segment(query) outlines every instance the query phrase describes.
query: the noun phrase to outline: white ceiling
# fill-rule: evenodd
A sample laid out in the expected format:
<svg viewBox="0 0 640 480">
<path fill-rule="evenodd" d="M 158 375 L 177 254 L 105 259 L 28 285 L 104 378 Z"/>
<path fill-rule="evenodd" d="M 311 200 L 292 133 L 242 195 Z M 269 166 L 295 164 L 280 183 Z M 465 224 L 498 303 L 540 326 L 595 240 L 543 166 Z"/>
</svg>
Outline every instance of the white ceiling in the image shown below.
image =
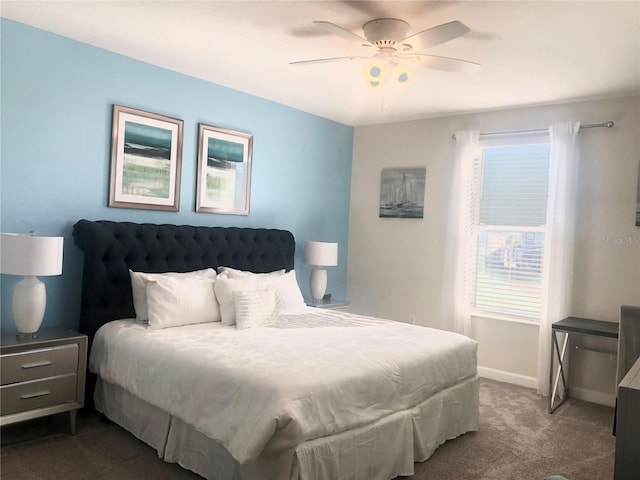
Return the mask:
<svg viewBox="0 0 640 480">
<path fill-rule="evenodd" d="M 352 126 L 409 120 L 483 110 L 635 94 L 640 93 L 640 1 L 389 1 L 383 2 L 359 1 L 13 1 L 2 0 L 1 16 L 147 62 L 255 95 Z M 399 18 L 411 24 L 410 34 L 457 19 L 472 29 L 468 35 L 429 49 L 426 53 L 464 59 L 482 64 L 481 70 L 471 75 L 423 69 L 417 70 L 408 86 L 392 85 L 379 92 L 366 88 L 363 75 L 364 61 L 291 66 L 290 61 L 328 57 L 369 54 L 369 50 L 322 31 L 311 23 L 315 20 L 331 21 L 362 36 L 362 25 L 373 18 Z"/>
</svg>

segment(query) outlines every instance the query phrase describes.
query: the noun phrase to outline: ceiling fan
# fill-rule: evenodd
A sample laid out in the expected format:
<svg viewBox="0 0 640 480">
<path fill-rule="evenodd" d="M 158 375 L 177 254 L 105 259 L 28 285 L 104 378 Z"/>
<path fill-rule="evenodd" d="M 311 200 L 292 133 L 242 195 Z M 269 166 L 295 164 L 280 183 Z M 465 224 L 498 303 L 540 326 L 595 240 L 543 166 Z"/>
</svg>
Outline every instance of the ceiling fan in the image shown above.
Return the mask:
<svg viewBox="0 0 640 480">
<path fill-rule="evenodd" d="M 365 68 L 365 78 L 368 86 L 374 89 L 382 88 L 389 77 L 393 76 L 400 84 L 405 84 L 411 77 L 413 67 L 422 67 L 455 72 L 468 73 L 474 72 L 481 66 L 476 63 L 464 60 L 427 54 L 413 51 L 415 47 L 427 48 L 444 43 L 464 35 L 471 30 L 460 21 L 453 21 L 430 28 L 408 36 L 410 25 L 403 20 L 391 18 L 379 18 L 363 24 L 363 37 L 328 21 L 314 21 L 313 23 L 328 32 L 365 47 L 375 49 L 375 54 L 367 56 L 352 56 L 325 58 L 290 62 L 291 65 L 304 65 L 353 60 L 372 60 Z"/>
</svg>

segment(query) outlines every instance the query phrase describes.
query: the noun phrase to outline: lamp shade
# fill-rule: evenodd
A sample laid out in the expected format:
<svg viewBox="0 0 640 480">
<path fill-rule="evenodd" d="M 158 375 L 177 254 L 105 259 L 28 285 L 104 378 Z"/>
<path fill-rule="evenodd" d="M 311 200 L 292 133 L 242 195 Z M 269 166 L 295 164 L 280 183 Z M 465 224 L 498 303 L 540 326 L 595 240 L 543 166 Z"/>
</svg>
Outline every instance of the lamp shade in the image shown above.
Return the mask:
<svg viewBox="0 0 640 480">
<path fill-rule="evenodd" d="M 63 237 L 54 237 L 20 234 L 1 233 L 0 238 L 0 273 L 7 274 L 29 276 L 47 276 L 60 275 L 62 271 L 63 247 Z"/>
<path fill-rule="evenodd" d="M 312 241 L 308 241 L 305 246 L 304 257 L 304 262 L 311 265 L 322 266 L 336 266 L 338 263 L 338 243 L 324 242 Z"/>
</svg>

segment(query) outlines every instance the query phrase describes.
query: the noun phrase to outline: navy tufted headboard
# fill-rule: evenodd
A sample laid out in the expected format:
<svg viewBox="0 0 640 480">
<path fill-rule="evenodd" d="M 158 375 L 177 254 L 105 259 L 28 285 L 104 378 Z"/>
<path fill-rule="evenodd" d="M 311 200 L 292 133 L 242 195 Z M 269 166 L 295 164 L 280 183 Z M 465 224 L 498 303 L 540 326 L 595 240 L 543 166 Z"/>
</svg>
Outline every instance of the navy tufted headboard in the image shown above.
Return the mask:
<svg viewBox="0 0 640 480">
<path fill-rule="evenodd" d="M 172 271 L 181 272 L 224 266 L 261 273 L 282 269 L 290 270 L 294 268 L 295 241 L 291 232 L 283 230 L 247 228 L 161 225 L 123 222 L 79 220 L 73 227 L 73 236 L 75 243 L 84 253 L 84 260 L 79 331 L 88 335 L 90 344 L 96 332 L 103 324 L 116 319 L 135 317 L 130 280 L 129 270 L 155 273 Z"/>
</svg>

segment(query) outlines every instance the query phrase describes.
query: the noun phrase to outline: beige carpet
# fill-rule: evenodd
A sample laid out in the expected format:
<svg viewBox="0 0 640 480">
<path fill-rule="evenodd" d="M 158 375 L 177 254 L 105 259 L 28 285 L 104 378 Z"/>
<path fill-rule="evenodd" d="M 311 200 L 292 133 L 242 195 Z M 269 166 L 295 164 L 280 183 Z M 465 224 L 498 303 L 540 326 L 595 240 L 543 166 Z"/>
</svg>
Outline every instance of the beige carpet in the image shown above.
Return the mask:
<svg viewBox="0 0 640 480">
<path fill-rule="evenodd" d="M 416 474 L 410 480 L 541 480 L 550 475 L 562 475 L 570 480 L 612 480 L 615 438 L 611 436 L 613 409 L 570 399 L 551 416 L 546 413 L 547 401 L 529 389 L 483 379 L 481 383 L 480 430 L 460 437 L 441 446 L 427 463 L 416 464 Z M 3 480 L 158 479 L 197 479 L 201 477 L 159 459 L 155 451 L 115 425 L 90 412 L 82 412 L 78 417 L 78 433 L 74 437 L 68 435 L 68 414 L 60 415 L 3 427 L 1 440 L 0 475 Z"/>
<path fill-rule="evenodd" d="M 561 475 L 570 480 L 613 480 L 615 437 L 611 436 L 613 424 L 613 408 L 588 403 L 569 399 L 551 415 L 547 414 L 548 398 L 543 398 L 530 389 L 482 379 L 480 394 L 480 428 L 478 432 L 466 434 L 441 446 L 427 462 L 416 465 L 416 473 L 411 480 L 452 480 L 457 479 L 492 480 L 541 480 L 550 475 Z"/>
</svg>

